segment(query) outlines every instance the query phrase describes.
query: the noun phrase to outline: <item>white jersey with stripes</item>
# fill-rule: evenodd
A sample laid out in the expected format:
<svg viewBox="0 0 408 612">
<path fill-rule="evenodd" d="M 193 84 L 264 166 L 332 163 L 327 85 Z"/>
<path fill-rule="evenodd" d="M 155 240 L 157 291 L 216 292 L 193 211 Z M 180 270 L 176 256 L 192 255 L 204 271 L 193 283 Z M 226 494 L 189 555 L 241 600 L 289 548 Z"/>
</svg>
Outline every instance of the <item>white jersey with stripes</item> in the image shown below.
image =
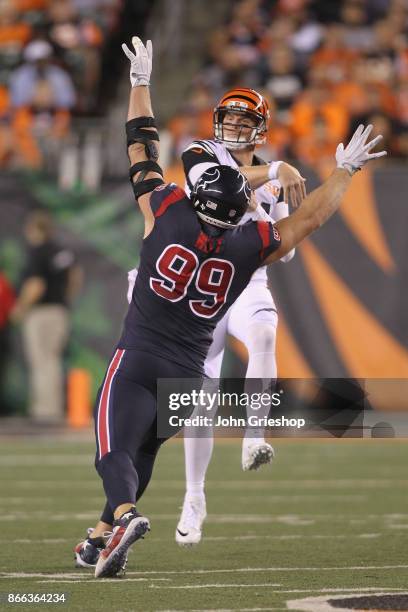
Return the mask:
<svg viewBox="0 0 408 612">
<path fill-rule="evenodd" d="M 197 164 L 191 168 L 186 178 L 185 189 L 188 196 L 190 196 L 192 187 L 204 171 L 208 168 L 214 165 L 227 165 L 234 168 L 239 169 L 239 165 L 225 145 L 214 140 L 195 140 L 183 152 L 198 150 L 201 148 L 206 154 L 206 161 L 201 164 Z M 274 215 L 281 189 L 280 181 L 276 180 L 272 180 L 255 190 L 255 195 L 258 205 L 255 210 L 245 213 L 239 224 L 245 223 L 250 220 L 258 220 L 275 221 L 276 219 Z M 263 266 L 254 273 L 251 280 L 267 280 L 266 266 Z M 208 154 L 215 159 L 212 163 L 208 157 Z"/>
</svg>

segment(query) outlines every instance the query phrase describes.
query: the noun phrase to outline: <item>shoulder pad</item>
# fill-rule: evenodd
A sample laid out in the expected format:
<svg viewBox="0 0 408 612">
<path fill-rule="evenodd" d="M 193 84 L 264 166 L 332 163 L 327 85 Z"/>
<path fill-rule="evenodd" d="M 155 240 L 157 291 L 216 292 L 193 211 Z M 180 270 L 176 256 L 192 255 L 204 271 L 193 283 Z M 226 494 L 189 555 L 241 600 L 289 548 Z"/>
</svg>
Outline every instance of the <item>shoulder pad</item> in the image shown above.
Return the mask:
<svg viewBox="0 0 408 612">
<path fill-rule="evenodd" d="M 184 149 L 183 153 L 188 151 L 192 151 L 197 153 L 201 153 L 204 152 L 210 155 L 215 157 L 215 153 L 212 149 L 208 142 L 209 141 L 193 141 L 189 146 Z"/>
</svg>

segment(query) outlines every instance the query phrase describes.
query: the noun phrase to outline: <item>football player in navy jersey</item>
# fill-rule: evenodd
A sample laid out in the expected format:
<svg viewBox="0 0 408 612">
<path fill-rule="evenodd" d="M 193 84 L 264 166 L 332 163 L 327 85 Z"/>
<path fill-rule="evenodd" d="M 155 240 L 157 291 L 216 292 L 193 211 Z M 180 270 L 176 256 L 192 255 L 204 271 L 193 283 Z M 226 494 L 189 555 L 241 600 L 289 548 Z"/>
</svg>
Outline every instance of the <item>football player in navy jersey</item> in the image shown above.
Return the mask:
<svg viewBox="0 0 408 612">
<path fill-rule="evenodd" d="M 276 222 L 288 216 L 290 210 L 285 200 L 292 199 L 292 205 L 296 207 L 306 195 L 304 181 L 297 169 L 282 161 L 266 163 L 255 153 L 257 147 L 265 143 L 270 118 L 269 107 L 265 98 L 256 90 L 245 88 L 234 88 L 224 94 L 214 110 L 213 119 L 214 139 L 193 141 L 181 154 L 186 178 L 185 191 L 189 197 L 193 187 L 204 172 L 219 165 L 227 165 L 240 170 L 246 177 L 251 187 L 256 205 L 243 216 L 239 223 L 243 224 L 250 220 L 264 220 Z M 214 390 L 220 377 L 225 347 L 228 334 L 240 340 L 248 351 L 245 391 L 249 394 L 271 389 L 277 377 L 276 344 L 278 313 L 268 282 L 266 265 L 255 271 L 245 289 L 217 325 L 213 334 L 213 339 L 204 364 L 205 375 L 214 380 Z M 206 516 L 205 477 L 214 447 L 213 430 L 212 425 L 203 425 L 192 430 L 185 429 L 184 434 L 186 489 L 181 515 L 175 533 L 176 543 L 185 546 L 195 545 L 201 541 L 203 523 Z M 274 448 L 264 440 L 264 427 L 246 427 L 242 443 L 242 469 L 255 470 L 271 461 L 274 456 Z M 255 414 L 260 421 L 269 414 L 269 405 L 262 406 L 255 412 L 249 404 L 246 410 L 248 419 Z M 134 269 L 129 272 L 128 300 L 131 301 L 138 269 Z M 205 415 L 213 420 L 219 406 L 206 407 Z M 294 248 L 280 260 L 286 263 L 294 257 Z"/>
<path fill-rule="evenodd" d="M 100 521 L 87 539 L 75 548 L 78 565 L 95 566 L 95 577 L 115 576 L 123 570 L 129 547 L 149 530 L 149 520 L 136 511 L 136 504 L 149 483 L 156 454 L 164 439 L 157 436 L 157 378 L 196 378 L 202 376 L 204 362 L 214 328 L 229 307 L 244 289 L 256 269 L 279 259 L 320 226 L 337 210 L 353 174 L 369 160 L 386 153 L 369 153 L 382 137 L 377 137 L 367 144 L 372 127 L 359 126 L 347 148 L 340 144 L 336 153 L 337 167 L 323 185 L 309 194 L 293 214 L 275 224 L 264 221 L 251 221 L 241 226 L 236 226 L 247 210 L 251 199 L 249 185 L 241 172 L 228 166 L 212 168 L 202 174 L 189 198 L 178 186 L 164 183 L 158 161 L 158 137 L 150 101 L 149 84 L 152 65 L 152 46 L 150 41 L 145 45 L 136 36 L 132 40 L 134 52 L 122 45 L 130 63 L 131 92 L 126 128 L 131 179 L 135 196 L 146 221 L 138 276 L 121 337 L 114 351 L 98 394 L 95 410 L 95 426 L 97 450 L 95 464 L 103 483 L 107 503 Z M 112 531 L 105 543 L 102 537 L 111 527 Z"/>
</svg>

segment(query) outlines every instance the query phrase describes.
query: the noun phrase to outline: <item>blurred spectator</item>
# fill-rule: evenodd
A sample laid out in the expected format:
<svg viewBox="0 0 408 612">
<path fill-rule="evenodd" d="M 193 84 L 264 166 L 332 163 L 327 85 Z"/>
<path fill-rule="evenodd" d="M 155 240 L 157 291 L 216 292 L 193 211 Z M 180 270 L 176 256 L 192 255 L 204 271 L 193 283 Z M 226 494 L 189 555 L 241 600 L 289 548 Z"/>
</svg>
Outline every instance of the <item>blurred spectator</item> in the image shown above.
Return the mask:
<svg viewBox="0 0 408 612">
<path fill-rule="evenodd" d="M 27 43 L 31 35 L 31 26 L 22 20 L 15 2 L 12 0 L 0 0 L 0 51 L 2 55 L 8 51 L 15 53 L 21 50 L 23 46 Z"/>
<path fill-rule="evenodd" d="M 88 111 L 94 107 L 96 87 L 100 76 L 100 54 L 99 50 L 103 42 L 103 33 L 96 21 L 90 14 L 80 12 L 78 4 L 70 0 L 60 0 L 50 4 L 47 15 L 49 20 L 48 33 L 49 38 L 56 47 L 65 62 L 71 69 L 78 93 L 77 110 Z"/>
<path fill-rule="evenodd" d="M 270 53 L 267 59 L 267 67 L 268 71 L 265 77 L 263 84 L 269 94 L 275 102 L 276 108 L 277 118 L 281 120 L 285 120 L 287 116 L 287 112 L 291 106 L 294 100 L 301 91 L 303 84 L 301 76 L 295 67 L 295 59 L 293 51 L 287 46 L 280 46 L 273 49 Z"/>
<path fill-rule="evenodd" d="M 393 61 L 396 56 L 396 48 L 398 44 L 399 33 L 398 28 L 390 19 L 384 19 L 373 25 L 374 37 L 375 35 L 374 43 L 374 47 L 370 53 L 379 57 L 384 56 L 389 58 Z"/>
<path fill-rule="evenodd" d="M 10 121 L 10 103 L 8 90 L 4 87 L 0 85 L 0 167 L 7 162 L 10 154 L 13 148 L 13 136 Z"/>
<path fill-rule="evenodd" d="M 288 152 L 290 144 L 291 136 L 286 120 L 283 122 L 279 122 L 277 117 L 275 100 L 269 96 L 267 91 L 259 91 L 268 101 L 270 112 L 270 127 L 267 134 L 267 141 L 262 150 L 261 157 L 268 159 L 282 159 L 288 156 Z"/>
<path fill-rule="evenodd" d="M 38 96 L 40 106 L 47 106 L 59 109 L 70 109 L 75 105 L 76 94 L 70 77 L 66 71 L 53 63 L 53 49 L 49 42 L 42 40 L 34 40 L 25 48 L 24 55 L 25 62 L 13 75 L 11 79 L 11 101 L 14 108 L 36 106 Z M 46 85 L 49 91 L 45 104 L 43 99 L 42 90 Z M 39 88 L 42 93 L 37 93 Z"/>
<path fill-rule="evenodd" d="M 408 127 L 402 125 L 396 136 L 396 145 L 395 156 L 404 158 L 408 160 Z"/>
<path fill-rule="evenodd" d="M 64 404 L 63 353 L 68 339 L 69 327 L 69 304 L 79 291 L 81 280 L 81 272 L 71 251 L 58 244 L 54 237 L 54 231 L 51 218 L 45 211 L 35 211 L 28 217 L 24 230 L 28 245 L 26 265 L 23 275 L 22 284 L 17 301 L 12 312 L 13 321 L 22 321 L 24 348 L 29 368 L 31 393 L 29 414 L 35 420 L 41 422 L 57 422 L 63 420 Z"/>
<path fill-rule="evenodd" d="M 396 112 L 398 120 L 408 129 L 408 79 L 407 81 L 401 82 L 396 92 L 396 100 L 397 108 Z"/>
<path fill-rule="evenodd" d="M 239 49 L 242 60 L 246 63 L 254 63 L 259 56 L 256 46 L 261 36 L 263 29 L 260 8 L 260 0 L 241 0 L 241 2 L 235 3 L 232 9 L 232 16 L 224 31 L 226 43 L 236 45 Z"/>
<path fill-rule="evenodd" d="M 304 8 L 295 14 L 293 20 L 295 26 L 295 30 L 290 40 L 290 45 L 297 57 L 297 64 L 303 67 L 307 66 L 309 56 L 318 48 L 321 42 L 323 34 L 323 28 L 305 8 Z"/>
<path fill-rule="evenodd" d="M 367 121 L 369 116 L 373 114 L 382 114 L 389 115 L 391 119 L 395 116 L 396 108 L 395 99 L 391 91 L 383 86 L 370 83 L 366 83 L 364 89 L 364 97 L 360 101 L 360 107 L 359 111 L 355 112 L 351 124 L 352 125 Z"/>
<path fill-rule="evenodd" d="M 313 13 L 320 23 L 326 24 L 329 23 L 333 23 L 339 21 L 339 18 L 341 6 L 341 2 L 329 2 L 326 0 L 311 0 L 309 5 Z"/>
<path fill-rule="evenodd" d="M 331 24 L 326 28 L 321 47 L 315 52 L 311 59 L 311 67 L 322 66 L 341 69 L 348 69 L 358 56 L 357 52 L 346 47 L 345 40 L 345 34 L 346 30 L 344 26 L 340 24 Z"/>
<path fill-rule="evenodd" d="M 261 52 L 258 45 L 264 29 L 261 17 L 260 0 L 243 0 L 233 5 L 231 19 L 224 27 L 217 30 L 209 37 L 209 54 L 214 63 L 207 77 L 207 81 L 215 82 L 217 91 L 216 98 L 227 88 L 232 87 L 243 80 L 251 87 L 259 84 L 259 75 L 258 68 Z"/>
<path fill-rule="evenodd" d="M 71 114 L 94 114 L 102 91 L 101 80 L 108 77 L 101 70 L 102 47 L 119 23 L 119 16 L 123 7 L 123 0 L 0 0 L 0 165 L 13 168 L 27 167 L 37 169 L 45 167 L 53 171 L 58 165 L 59 151 L 71 128 Z M 109 96 L 104 95 L 105 102 Z"/>
<path fill-rule="evenodd" d="M 15 301 L 15 294 L 10 284 L 0 268 L 0 415 L 4 415 L 8 413 L 8 409 L 5 396 L 4 398 L 5 381 L 5 377 L 10 355 L 10 349 L 9 326 L 10 314 L 13 308 Z"/>
<path fill-rule="evenodd" d="M 59 148 L 62 140 L 67 134 L 70 121 L 70 109 L 75 105 L 75 93 L 72 82 L 67 72 L 53 63 L 52 48 L 49 42 L 42 40 L 35 40 L 28 45 L 24 52 L 25 63 L 14 73 L 11 79 L 11 104 L 14 110 L 12 124 L 15 137 L 16 164 L 36 168 L 42 167 L 45 157 Z"/>
<path fill-rule="evenodd" d="M 32 30 L 31 25 L 22 20 L 13 0 L 0 0 L 0 83 L 7 85 L 10 73 L 15 69 L 19 62 L 24 45 L 28 42 L 32 34 Z"/>
<path fill-rule="evenodd" d="M 374 33 L 368 22 L 368 14 L 365 0 L 346 0 L 342 5 L 340 14 L 340 18 L 345 27 L 345 35 L 344 39 L 346 47 L 360 51 L 365 51 L 373 48 L 374 38 Z"/>
<path fill-rule="evenodd" d="M 339 142 L 347 134 L 349 117 L 346 109 L 339 104 L 331 95 L 330 90 L 325 87 L 324 83 L 317 80 L 313 82 L 301 95 L 292 107 L 292 133 L 295 138 L 309 137 L 313 133 L 316 117 L 325 124 L 327 132 L 329 138 Z"/>
<path fill-rule="evenodd" d="M 200 76 L 203 81 L 211 85 L 214 91 L 214 98 L 220 97 L 221 92 L 239 85 L 244 81 L 247 87 L 254 87 L 258 85 L 260 81 L 260 73 L 258 61 L 247 61 L 249 58 L 244 59 L 240 48 L 236 45 L 229 44 L 224 45 L 220 39 L 215 45 L 216 36 L 215 34 L 213 40 L 214 46 L 212 53 L 214 63 L 203 70 Z"/>
<path fill-rule="evenodd" d="M 173 138 L 174 146 L 174 157 L 179 158 L 184 148 L 196 138 L 203 139 L 211 138 L 213 133 L 213 126 L 212 122 L 213 110 L 213 106 L 212 99 L 207 88 L 204 84 L 197 83 L 182 111 L 171 120 L 168 127 Z"/>
<path fill-rule="evenodd" d="M 374 137 L 380 134 L 383 136 L 382 144 L 385 150 L 386 150 L 392 155 L 398 154 L 398 139 L 396 135 L 399 126 L 386 114 L 380 111 L 376 111 L 362 116 L 356 116 L 350 125 L 349 137 L 352 133 L 352 130 L 357 128 L 359 124 L 363 121 L 367 124 L 373 124 L 372 136 Z M 380 159 L 377 163 L 383 163 Z"/>
<path fill-rule="evenodd" d="M 266 54 L 274 48 L 280 45 L 287 45 L 289 40 L 291 39 L 295 31 L 295 23 L 292 18 L 279 17 L 274 19 L 267 29 L 265 31 L 259 44 L 259 47 L 262 52 Z"/>
<path fill-rule="evenodd" d="M 339 139 L 333 136 L 326 118 L 318 113 L 316 113 L 310 118 L 311 122 L 309 126 L 309 130 L 293 141 L 292 151 L 293 157 L 297 158 L 304 164 L 312 166 L 316 169 L 324 170 L 325 166 L 329 163 L 332 168 L 333 163 L 333 159 Z"/>
</svg>

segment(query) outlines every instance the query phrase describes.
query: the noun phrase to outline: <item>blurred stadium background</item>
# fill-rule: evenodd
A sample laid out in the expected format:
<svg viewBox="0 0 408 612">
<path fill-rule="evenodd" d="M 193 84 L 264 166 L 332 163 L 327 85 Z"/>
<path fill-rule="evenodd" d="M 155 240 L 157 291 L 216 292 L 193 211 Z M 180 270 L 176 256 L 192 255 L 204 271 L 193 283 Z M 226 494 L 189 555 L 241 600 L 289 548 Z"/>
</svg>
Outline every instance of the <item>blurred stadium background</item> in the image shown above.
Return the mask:
<svg viewBox="0 0 408 612">
<path fill-rule="evenodd" d="M 268 142 L 260 154 L 266 159 L 290 159 L 304 173 L 309 191 L 332 169 L 336 143 L 347 139 L 360 121 L 374 123 L 374 133 L 382 133 L 390 156 L 356 177 L 339 214 L 320 232 L 300 248 L 292 263 L 274 265 L 270 277 L 280 316 L 278 354 L 279 376 L 309 377 L 405 378 L 408 372 L 406 204 L 408 143 L 408 76 L 407 1 L 403 0 L 345 0 L 333 3 L 320 0 L 224 0 L 209 6 L 200 0 L 58 0 L 0 0 L 0 187 L 2 195 L 0 214 L 0 266 L 4 274 L 18 293 L 24 254 L 22 223 L 29 211 L 41 207 L 53 213 L 60 240 L 74 250 L 85 273 L 84 288 L 72 308 L 72 328 L 65 369 L 82 368 L 90 372 L 94 391 L 126 310 L 126 271 L 137 265 L 141 223 L 127 179 L 128 165 L 123 136 L 128 94 L 127 64 L 119 46 L 135 33 L 154 39 L 155 61 L 152 86 L 155 111 L 160 123 L 163 162 L 167 179 L 184 184 L 179 154 L 192 139 L 212 136 L 212 109 L 224 90 L 235 85 L 256 87 L 266 95 L 273 110 Z M 3 413 L 25 413 L 27 384 L 18 331 L 11 328 L 12 349 L 1 358 Z M 245 347 L 232 340 L 223 371 L 226 376 L 240 376 L 245 372 Z M 9 327 L 4 313 L 2 328 Z"/>
</svg>

